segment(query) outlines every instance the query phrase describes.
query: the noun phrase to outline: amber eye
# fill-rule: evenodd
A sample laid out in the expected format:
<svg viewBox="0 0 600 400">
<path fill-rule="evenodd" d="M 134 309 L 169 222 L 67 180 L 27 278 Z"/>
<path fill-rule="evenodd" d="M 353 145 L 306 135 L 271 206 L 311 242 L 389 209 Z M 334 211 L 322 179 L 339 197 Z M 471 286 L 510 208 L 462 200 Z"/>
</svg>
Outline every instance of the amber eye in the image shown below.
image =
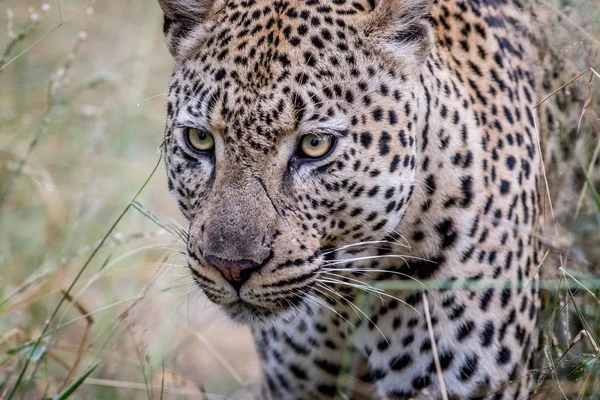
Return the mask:
<svg viewBox="0 0 600 400">
<path fill-rule="evenodd" d="M 316 159 L 321 158 L 329 154 L 333 147 L 336 139 L 332 136 L 327 134 L 312 133 L 314 134 L 308 134 L 302 137 L 298 148 L 297 157 L 306 159 L 309 158 Z"/>
<path fill-rule="evenodd" d="M 214 137 L 210 133 L 200 129 L 188 127 L 185 132 L 186 139 L 188 144 L 193 150 L 203 152 L 211 151 L 214 149 L 215 143 Z"/>
</svg>

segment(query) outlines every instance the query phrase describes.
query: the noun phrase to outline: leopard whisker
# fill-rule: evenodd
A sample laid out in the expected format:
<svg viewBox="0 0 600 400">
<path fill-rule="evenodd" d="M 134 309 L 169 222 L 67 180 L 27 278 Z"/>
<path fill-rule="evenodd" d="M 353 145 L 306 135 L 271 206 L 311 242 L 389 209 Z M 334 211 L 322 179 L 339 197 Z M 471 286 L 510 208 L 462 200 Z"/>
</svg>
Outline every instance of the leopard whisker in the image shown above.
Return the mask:
<svg viewBox="0 0 600 400">
<path fill-rule="evenodd" d="M 347 322 L 354 328 L 353 324 L 345 318 L 337 311 L 330 305 L 325 301 L 311 294 L 307 294 L 305 297 L 310 301 L 319 306 L 327 309 L 335 314 Z M 322 293 L 320 290 L 318 292 Z M 317 290 L 316 287 L 315 290 Z"/>
<path fill-rule="evenodd" d="M 343 300 L 347 302 L 347 304 L 357 312 L 363 315 L 379 332 L 388 345 L 389 346 L 391 345 L 390 344 L 387 338 L 383 333 L 376 323 L 374 323 L 370 317 L 368 315 L 352 302 L 343 296 L 338 293 L 338 297 L 339 295 Z"/>
<path fill-rule="evenodd" d="M 381 269 L 357 268 L 328 268 L 324 267 L 321 271 L 331 272 L 329 271 L 338 272 L 368 272 L 387 273 L 396 275 L 404 277 L 412 280 L 420 284 L 426 290 L 431 293 L 431 290 L 423 283 L 418 279 L 410 275 L 396 271 L 393 271 Z"/>
<path fill-rule="evenodd" d="M 319 278 L 318 281 L 320 282 L 336 284 L 343 285 L 361 290 L 365 292 L 376 296 L 383 302 L 382 296 L 390 298 L 399 302 L 405 305 L 413 310 L 420 315 L 422 314 L 414 307 L 409 304 L 405 301 L 399 298 L 389 294 L 383 290 L 361 282 L 361 285 L 356 284 L 342 281 L 334 278 L 324 278 L 326 279 Z"/>
<path fill-rule="evenodd" d="M 356 288 L 372 294 L 377 295 L 383 302 L 383 299 L 380 295 L 381 290 L 367 284 L 358 280 L 354 280 L 355 283 L 343 281 L 334 277 L 328 276 L 324 278 L 318 278 L 318 281 L 330 283 L 335 283 L 344 285 Z M 340 276 L 333 274 L 329 274 L 327 275 Z"/>
<path fill-rule="evenodd" d="M 360 246 L 364 246 L 374 244 L 387 244 L 405 247 L 409 248 L 411 247 L 398 243 L 391 242 L 384 240 L 378 240 L 376 241 L 371 241 L 359 242 L 351 244 L 345 245 L 326 251 L 321 254 L 326 255 L 327 255 L 331 254 L 335 252 L 346 250 L 346 249 Z"/>
<path fill-rule="evenodd" d="M 182 250 L 167 246 L 160 246 L 162 247 L 157 247 L 162 250 L 166 250 L 171 251 L 175 253 L 178 253 L 178 255 L 187 256 L 187 253 L 183 251 Z"/>
<path fill-rule="evenodd" d="M 407 238 L 400 233 L 394 229 L 390 229 L 390 233 L 391 232 L 395 235 L 401 238 L 406 242 L 405 246 L 410 249 L 411 249 L 411 247 L 410 243 Z M 397 243 L 401 243 L 395 238 L 393 239 L 396 239 Z"/>
<path fill-rule="evenodd" d="M 335 260 L 329 261 L 325 260 L 323 263 L 326 265 L 336 265 L 353 262 L 380 259 L 399 259 L 405 262 L 407 259 L 423 261 L 428 262 L 435 263 L 434 261 L 426 259 L 421 257 L 405 255 L 378 255 L 374 256 L 370 256 L 358 257 L 346 259 Z"/>
<path fill-rule="evenodd" d="M 338 292 L 333 288 L 330 287 L 323 283 L 317 281 L 316 285 L 317 285 L 323 289 L 323 290 L 319 289 L 315 288 L 314 290 L 318 290 L 318 292 L 330 298 L 338 304 L 342 305 L 338 300 L 323 292 L 324 289 L 339 297 L 344 297 L 343 295 Z M 354 324 L 351 323 L 348 319 L 344 317 L 336 311 L 336 314 L 345 321 L 353 328 L 355 328 Z M 357 315 L 360 319 L 360 314 L 357 313 Z"/>
<path fill-rule="evenodd" d="M 188 300 L 189 302 L 189 299 L 193 293 L 197 293 L 198 292 L 193 289 L 195 289 L 195 285 L 194 287 L 195 282 L 192 282 L 189 289 L 184 293 L 183 294 L 181 299 L 176 306 L 173 315 L 173 317 L 178 314 L 185 301 Z"/>
<path fill-rule="evenodd" d="M 158 266 L 162 266 L 176 268 L 182 268 L 187 270 L 190 268 L 185 264 L 167 263 L 159 263 L 155 265 Z"/>
<path fill-rule="evenodd" d="M 321 274 L 335 277 L 348 280 L 349 281 L 354 282 L 357 284 L 372 287 L 369 284 L 357 279 L 352 278 L 341 274 L 337 274 L 332 272 L 326 271 L 321 270 Z M 374 288 L 376 290 L 380 290 L 375 288 Z"/>
<path fill-rule="evenodd" d="M 171 218 L 169 218 L 170 226 L 172 226 L 182 232 L 187 237 L 189 237 L 188 229 L 186 228 L 180 223 L 176 220 Z"/>
</svg>

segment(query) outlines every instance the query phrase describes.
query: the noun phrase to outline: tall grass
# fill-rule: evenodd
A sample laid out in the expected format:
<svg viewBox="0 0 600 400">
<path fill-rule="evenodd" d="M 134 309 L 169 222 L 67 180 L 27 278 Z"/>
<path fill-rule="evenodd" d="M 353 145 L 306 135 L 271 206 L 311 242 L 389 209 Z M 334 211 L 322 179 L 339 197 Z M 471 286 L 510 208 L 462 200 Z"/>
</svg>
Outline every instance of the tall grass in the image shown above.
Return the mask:
<svg viewBox="0 0 600 400">
<path fill-rule="evenodd" d="M 182 243 L 179 214 L 169 196 L 159 162 L 165 111 L 165 91 L 172 64 L 162 41 L 160 13 L 153 0 L 85 0 L 39 1 L 6 0 L 0 4 L 0 12 L 10 9 L 0 20 L 0 25 L 9 31 L 0 53 L 0 399 L 9 398 L 183 398 L 220 398 L 239 390 L 246 393 L 258 381 L 259 369 L 249 332 L 228 322 L 194 289 L 186 270 Z M 546 310 L 543 326 L 542 370 L 528 371 L 538 378 L 539 397 L 597 398 L 600 394 L 600 200 L 591 178 L 574 196 L 599 204 L 597 212 L 572 216 L 556 225 L 549 224 L 542 235 L 550 250 L 548 258 L 562 256 L 563 265 L 541 279 Z M 600 77 L 594 78 L 598 65 L 589 65 L 580 54 L 584 46 L 600 51 L 600 7 L 591 0 L 539 2 L 539 7 L 554 7 L 559 14 L 572 9 L 562 23 L 572 29 L 572 36 L 561 38 L 564 53 L 585 72 L 581 77 L 600 85 Z M 373 282 L 373 292 L 429 288 L 458 288 L 450 282 L 400 282 Z M 357 301 L 357 306 L 366 311 L 378 299 L 367 295 Z M 587 178 L 597 173 L 594 162 L 580 167 Z M 352 386 L 350 378 L 340 376 L 340 388 Z M 498 285 L 494 282 L 478 282 L 476 289 Z M 589 101 L 588 111 L 596 107 L 596 101 Z M 350 353 L 344 362 L 353 363 Z"/>
<path fill-rule="evenodd" d="M 195 292 L 188 292 L 191 286 L 185 268 L 178 237 L 151 219 L 147 207 L 165 220 L 180 216 L 165 188 L 162 166 L 135 202 L 130 201 L 158 163 L 164 123 L 165 91 L 172 63 L 163 42 L 159 8 L 151 1 L 75 1 L 47 2 L 11 0 L 0 4 L 0 29 L 12 28 L 8 46 L 0 47 L 0 282 L 0 398 L 36 398 L 72 394 L 92 398 L 135 398 L 187 396 L 197 397 L 199 393 L 227 393 L 239 385 L 228 371 L 241 370 L 242 380 L 256 381 L 257 366 L 248 332 L 229 324 Z M 85 376 L 97 364 L 92 374 Z"/>
</svg>

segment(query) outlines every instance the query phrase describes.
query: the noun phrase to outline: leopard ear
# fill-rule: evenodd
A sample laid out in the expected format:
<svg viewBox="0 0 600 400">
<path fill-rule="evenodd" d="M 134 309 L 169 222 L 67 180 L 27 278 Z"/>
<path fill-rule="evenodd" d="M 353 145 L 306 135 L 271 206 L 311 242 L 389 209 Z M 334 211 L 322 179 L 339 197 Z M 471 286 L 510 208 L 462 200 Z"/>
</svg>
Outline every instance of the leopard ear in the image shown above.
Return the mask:
<svg viewBox="0 0 600 400">
<path fill-rule="evenodd" d="M 215 0 L 157 0 L 164 14 L 164 21 L 163 30 L 166 40 L 167 45 L 173 56 L 177 58 L 184 54 L 186 50 L 195 44 L 200 38 L 202 34 L 204 24 L 210 17 L 215 5 Z"/>
<path fill-rule="evenodd" d="M 395 55 L 401 58 L 409 65 L 416 67 L 420 66 L 428 56 L 433 42 L 433 28 L 431 14 L 432 0 L 374 0 L 374 8 L 367 18 L 364 25 L 366 32 L 377 40 Z"/>
</svg>

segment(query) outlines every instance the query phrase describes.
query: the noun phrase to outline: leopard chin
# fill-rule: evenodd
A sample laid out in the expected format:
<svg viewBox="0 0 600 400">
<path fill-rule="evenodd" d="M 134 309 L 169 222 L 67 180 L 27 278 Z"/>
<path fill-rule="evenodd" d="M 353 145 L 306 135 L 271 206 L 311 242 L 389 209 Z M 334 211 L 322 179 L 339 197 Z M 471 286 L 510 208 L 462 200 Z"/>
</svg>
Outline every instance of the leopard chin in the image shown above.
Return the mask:
<svg viewBox="0 0 600 400">
<path fill-rule="evenodd" d="M 284 307 L 273 308 L 251 303 L 247 301 L 240 299 L 229 304 L 219 306 L 229 319 L 231 321 L 240 325 L 246 325 L 252 327 L 261 328 L 274 325 L 278 323 L 283 323 L 306 310 L 306 301 L 302 298 L 294 304 L 291 303 Z"/>
</svg>

